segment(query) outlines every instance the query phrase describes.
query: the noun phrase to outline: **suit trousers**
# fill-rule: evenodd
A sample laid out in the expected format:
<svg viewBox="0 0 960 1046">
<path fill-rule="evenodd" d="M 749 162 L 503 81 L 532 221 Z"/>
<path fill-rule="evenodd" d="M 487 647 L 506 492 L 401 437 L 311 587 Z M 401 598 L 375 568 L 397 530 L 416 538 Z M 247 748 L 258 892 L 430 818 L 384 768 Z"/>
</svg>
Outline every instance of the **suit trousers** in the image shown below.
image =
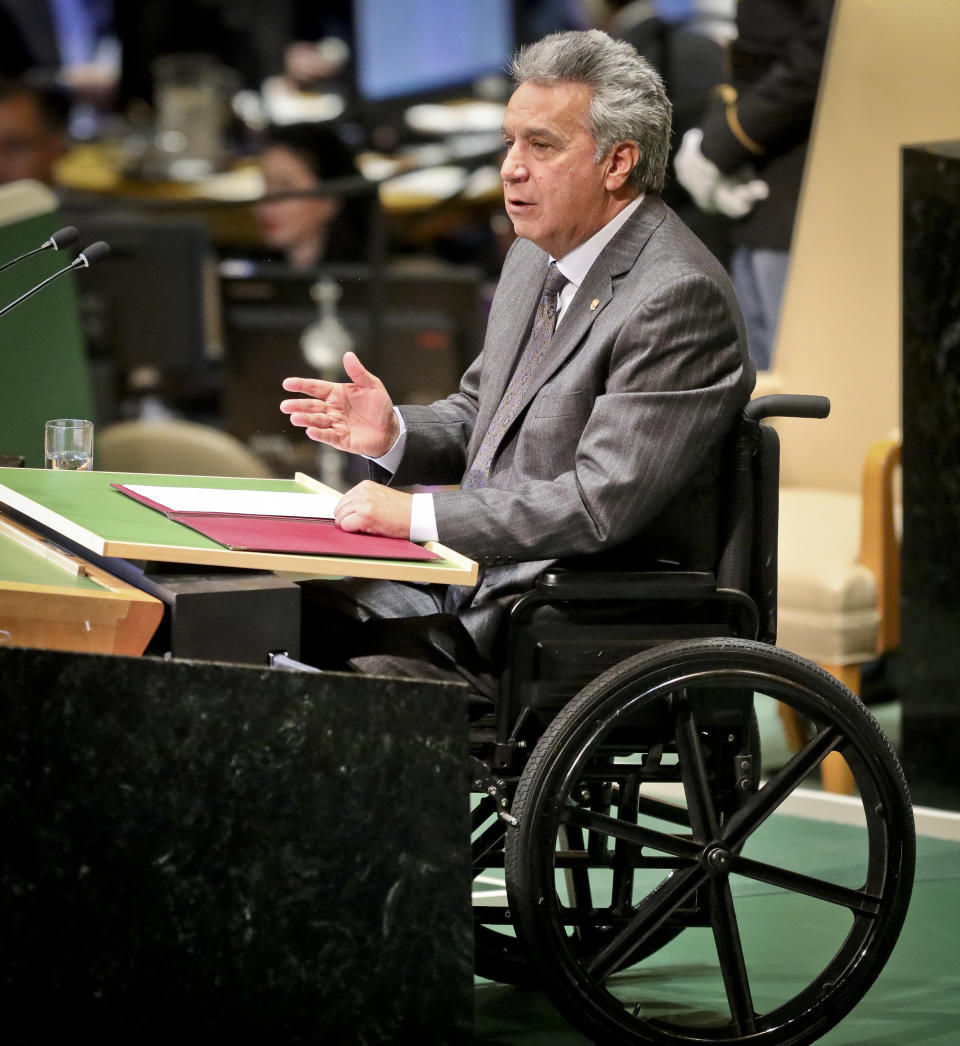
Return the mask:
<svg viewBox="0 0 960 1046">
<path fill-rule="evenodd" d="M 444 610 L 447 586 L 364 579 L 301 582 L 301 659 L 317 668 L 450 682 L 463 685 L 469 690 L 471 712 L 488 709 L 497 687 L 494 667 L 479 654 L 471 638 L 457 616 Z"/>
</svg>

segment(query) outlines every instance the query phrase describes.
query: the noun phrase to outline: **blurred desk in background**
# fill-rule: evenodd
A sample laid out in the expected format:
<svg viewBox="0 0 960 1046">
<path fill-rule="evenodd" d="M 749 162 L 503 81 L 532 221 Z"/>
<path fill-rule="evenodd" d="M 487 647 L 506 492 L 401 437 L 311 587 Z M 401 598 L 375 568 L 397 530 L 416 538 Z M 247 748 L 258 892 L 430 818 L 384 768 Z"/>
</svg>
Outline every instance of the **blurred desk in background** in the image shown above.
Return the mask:
<svg viewBox="0 0 960 1046">
<path fill-rule="evenodd" d="M 356 158 L 361 173 L 376 186 L 382 209 L 400 233 L 415 228 L 413 217 L 445 210 L 448 222 L 470 218 L 492 204 L 499 207 L 502 201 L 498 154 L 502 147 L 501 133 L 487 126 L 494 120 L 498 128 L 502 106 L 493 106 L 482 127 L 469 114 L 475 109 L 470 103 L 457 106 L 422 106 L 413 108 L 466 114 L 448 126 L 464 128 L 449 135 L 407 144 L 391 153 L 363 151 Z M 174 210 L 188 209 L 207 220 L 212 238 L 225 245 L 256 244 L 260 239 L 252 208 L 263 195 L 263 181 L 255 159 L 241 158 L 217 173 L 193 180 L 176 180 L 139 174 L 136 161 L 121 142 L 75 145 L 61 162 L 57 172 L 60 184 L 80 202 L 93 207 L 106 202 Z M 418 234 L 421 241 L 430 235 L 431 226 Z M 437 123 L 437 134 L 445 130 L 448 122 Z"/>
<path fill-rule="evenodd" d="M 97 210 L 122 206 L 126 209 L 146 209 L 159 214 L 181 215 L 187 212 L 206 221 L 212 239 L 228 244 L 249 244 L 258 242 L 259 232 L 250 204 L 262 193 L 262 180 L 254 163 L 238 163 L 235 169 L 197 181 L 156 180 L 138 177 L 127 172 L 127 159 L 120 143 L 98 143 L 72 147 L 58 168 L 58 180 L 68 194 L 71 208 Z"/>
</svg>

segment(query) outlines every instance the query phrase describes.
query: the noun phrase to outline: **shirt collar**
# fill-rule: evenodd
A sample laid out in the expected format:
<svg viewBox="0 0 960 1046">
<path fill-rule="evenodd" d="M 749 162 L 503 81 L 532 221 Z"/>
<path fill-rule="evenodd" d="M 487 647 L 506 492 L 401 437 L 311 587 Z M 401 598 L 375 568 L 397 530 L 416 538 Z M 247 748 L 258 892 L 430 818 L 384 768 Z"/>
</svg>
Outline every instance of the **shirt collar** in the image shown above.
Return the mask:
<svg viewBox="0 0 960 1046">
<path fill-rule="evenodd" d="M 557 266 L 570 283 L 577 287 L 581 285 L 590 269 L 605 247 L 641 204 L 645 194 L 641 193 L 613 218 L 589 239 L 559 259 L 555 259 L 551 256 L 551 261 L 556 261 Z"/>
</svg>

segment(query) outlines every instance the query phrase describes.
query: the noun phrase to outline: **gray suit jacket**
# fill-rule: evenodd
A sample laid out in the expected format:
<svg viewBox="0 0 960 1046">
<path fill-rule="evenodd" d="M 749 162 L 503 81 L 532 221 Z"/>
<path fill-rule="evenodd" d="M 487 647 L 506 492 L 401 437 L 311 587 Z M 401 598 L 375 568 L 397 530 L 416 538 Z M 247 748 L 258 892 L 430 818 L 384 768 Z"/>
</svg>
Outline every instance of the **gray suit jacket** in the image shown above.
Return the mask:
<svg viewBox="0 0 960 1046">
<path fill-rule="evenodd" d="M 746 353 L 742 320 L 732 287 L 721 265 L 658 197 L 648 197 L 599 256 L 561 320 L 542 366 L 529 383 L 522 411 L 498 449 L 487 488 L 438 492 L 433 496 L 440 541 L 481 562 L 479 586 L 460 601 L 458 613 L 481 651 L 489 655 L 506 603 L 531 587 L 539 571 L 557 559 L 616 549 L 616 563 L 668 561 L 689 569 L 713 567 L 718 535 L 719 476 L 724 438 L 752 391 L 755 373 Z M 393 483 L 458 484 L 478 449 L 528 335 L 549 257 L 529 241 L 517 240 L 507 256 L 492 306 L 482 353 L 464 375 L 458 393 L 431 405 L 401 407 L 408 434 L 404 457 Z"/>
</svg>

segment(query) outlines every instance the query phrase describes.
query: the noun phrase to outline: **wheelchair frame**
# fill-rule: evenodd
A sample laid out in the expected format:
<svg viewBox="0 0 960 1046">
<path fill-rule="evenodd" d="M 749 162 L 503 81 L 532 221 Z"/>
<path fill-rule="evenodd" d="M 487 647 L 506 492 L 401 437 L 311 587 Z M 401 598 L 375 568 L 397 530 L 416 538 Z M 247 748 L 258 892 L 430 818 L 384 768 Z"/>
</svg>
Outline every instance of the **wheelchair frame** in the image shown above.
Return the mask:
<svg viewBox="0 0 960 1046">
<path fill-rule="evenodd" d="M 851 692 L 817 666 L 776 647 L 776 558 L 779 445 L 776 430 L 760 421 L 773 416 L 825 417 L 830 403 L 819 396 L 768 396 L 750 402 L 730 442 L 732 487 L 724 516 L 722 550 L 715 572 L 592 573 L 553 567 L 512 607 L 506 661 L 494 712 L 471 726 L 474 874 L 504 868 L 508 905 L 474 904 L 477 972 L 490 979 L 541 987 L 571 1023 L 599 1043 L 812 1043 L 850 1011 L 877 978 L 896 942 L 910 901 L 916 840 L 909 795 L 896 755 L 871 714 Z M 831 751 L 844 756 L 858 786 L 856 821 L 841 869 L 821 868 L 815 854 L 769 856 L 777 824 L 791 825 L 790 800 Z M 756 707 L 759 701 L 786 704 L 809 726 L 806 744 L 762 782 Z M 771 937 L 784 932 L 786 920 L 768 911 L 776 898 L 792 916 L 791 932 L 815 945 L 816 968 L 764 960 Z"/>
</svg>

